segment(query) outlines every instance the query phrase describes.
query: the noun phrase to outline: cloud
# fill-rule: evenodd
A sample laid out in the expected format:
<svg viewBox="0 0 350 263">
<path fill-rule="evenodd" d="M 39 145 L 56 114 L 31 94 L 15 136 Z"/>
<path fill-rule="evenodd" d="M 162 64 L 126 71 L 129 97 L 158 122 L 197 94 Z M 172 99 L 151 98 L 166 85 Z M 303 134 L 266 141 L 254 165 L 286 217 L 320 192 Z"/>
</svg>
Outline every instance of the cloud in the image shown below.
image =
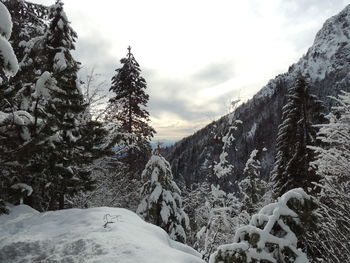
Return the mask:
<svg viewBox="0 0 350 263">
<path fill-rule="evenodd" d="M 207 65 L 202 69 L 197 72 L 192 76 L 194 82 L 195 81 L 199 81 L 206 82 L 213 85 L 214 84 L 219 84 L 224 82 L 234 77 L 235 77 L 234 67 L 234 63 L 231 61 L 218 61 L 220 62 L 215 62 Z"/>
<path fill-rule="evenodd" d="M 303 21 L 308 20 L 312 17 L 313 18 L 325 15 L 325 13 L 329 13 L 331 15 L 345 7 L 348 1 L 342 0 L 306 0 L 308 1 L 302 0 L 283 0 L 280 4 L 281 9 L 288 18 L 293 18 L 293 22 L 294 21 L 298 23 Z M 297 21 L 294 20 L 297 19 Z"/>
<path fill-rule="evenodd" d="M 76 50 L 73 55 L 80 61 L 82 62 L 82 67 L 94 67 L 97 73 L 103 73 L 107 77 L 113 76 L 115 69 L 120 65 L 117 56 L 110 55 L 111 45 L 108 41 L 97 35 L 96 38 L 93 38 L 85 36 L 79 38 L 77 44 Z"/>
<path fill-rule="evenodd" d="M 150 109 L 156 116 L 165 111 L 172 112 L 185 120 L 192 120 L 202 118 L 205 116 L 210 116 L 222 114 L 224 110 L 223 101 L 235 96 L 233 88 L 223 89 L 221 85 L 234 77 L 232 62 L 217 63 L 209 64 L 188 77 L 180 78 L 182 79 L 165 77 L 150 69 L 144 70 L 146 80 L 148 83 L 150 98 Z"/>
<path fill-rule="evenodd" d="M 207 124 L 218 118 L 227 112 L 231 98 L 238 97 L 239 91 L 232 88 L 222 92 L 219 85 L 227 81 L 230 75 L 228 72 L 232 72 L 232 63 L 226 63 L 221 66 L 215 67 L 226 73 L 216 72 L 213 70 L 213 66 L 209 65 L 196 72 L 188 78 L 176 79 L 164 77 L 154 71 L 149 69 L 145 70 L 146 79 L 148 83 L 148 91 L 150 95 L 149 107 L 152 120 L 152 124 L 158 133 L 157 137 L 165 137 L 178 138 L 186 136 L 193 133 Z M 203 95 L 203 90 L 213 90 L 214 94 L 209 93 L 207 96 Z M 228 71 L 226 67 L 230 68 Z"/>
</svg>

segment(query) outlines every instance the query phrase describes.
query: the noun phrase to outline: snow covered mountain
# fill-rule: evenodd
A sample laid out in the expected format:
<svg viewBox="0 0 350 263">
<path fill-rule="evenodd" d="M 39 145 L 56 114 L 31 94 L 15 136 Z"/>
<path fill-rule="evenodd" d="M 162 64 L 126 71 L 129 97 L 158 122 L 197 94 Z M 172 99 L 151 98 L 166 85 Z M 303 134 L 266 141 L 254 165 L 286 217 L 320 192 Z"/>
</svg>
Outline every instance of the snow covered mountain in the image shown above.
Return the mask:
<svg viewBox="0 0 350 263">
<path fill-rule="evenodd" d="M 187 246 L 170 239 L 164 230 L 154 225 L 147 223 L 134 213 L 126 209 L 105 207 L 85 209 L 70 209 L 41 213 L 25 205 L 11 207 L 9 215 L 0 215 L 0 263 L 46 263 L 51 262 L 90 263 L 113 263 L 117 262 L 128 263 L 180 263 L 202 263 L 199 253 Z"/>
<path fill-rule="evenodd" d="M 296 63 L 292 65 L 286 73 L 277 76 L 271 80 L 251 99 L 236 110 L 235 118 L 239 119 L 244 123 L 237 129 L 235 146 L 229 152 L 228 161 L 235 166 L 234 176 L 230 181 L 240 180 L 243 168 L 252 150 L 259 149 L 262 164 L 262 175 L 267 178 L 274 162 L 275 146 L 275 141 L 281 118 L 281 110 L 286 100 L 285 96 L 288 88 L 292 86 L 299 71 L 306 77 L 312 86 L 311 92 L 322 100 L 328 110 L 333 102 L 328 96 L 338 94 L 340 90 L 350 90 L 350 4 L 343 11 L 327 20 L 316 36 L 313 44 L 302 58 Z M 207 126 L 189 137 L 185 138 L 166 150 L 164 154 L 173 167 L 174 176 L 187 182 L 195 182 L 202 181 L 210 175 L 213 163 L 218 160 L 222 145 L 220 137 L 228 130 L 228 115 Z M 268 151 L 261 151 L 264 147 Z"/>
</svg>

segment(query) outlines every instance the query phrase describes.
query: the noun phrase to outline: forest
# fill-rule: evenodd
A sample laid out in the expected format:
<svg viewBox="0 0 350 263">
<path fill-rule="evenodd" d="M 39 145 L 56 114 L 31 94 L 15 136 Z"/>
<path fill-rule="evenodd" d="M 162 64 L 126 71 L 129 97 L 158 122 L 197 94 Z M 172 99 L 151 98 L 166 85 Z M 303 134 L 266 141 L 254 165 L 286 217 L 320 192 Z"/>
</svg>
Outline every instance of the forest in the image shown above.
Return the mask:
<svg viewBox="0 0 350 263">
<path fill-rule="evenodd" d="M 131 46 L 119 51 L 124 55 L 109 85 L 109 99 L 105 104 L 93 71 L 83 80 L 78 73 L 83 66 L 72 54 L 76 47 L 77 35 L 70 23 L 61 0 L 49 7 L 20 0 L 0 0 L 0 262 L 177 262 L 244 263 L 248 262 L 275 263 L 291 262 L 304 263 L 350 262 L 350 59 L 350 5 L 324 24 L 342 30 L 344 36 L 321 29 L 308 53 L 285 74 L 279 75 L 247 102 L 232 101 L 229 113 L 201 130 L 169 147 L 151 144 L 156 131 L 151 124 L 148 103 L 147 82 Z M 65 224 L 57 223 L 57 228 L 65 229 L 83 236 L 92 234 L 88 227 L 79 229 L 79 214 L 88 217 L 101 216 L 100 235 L 111 239 L 119 224 L 127 224 L 121 237 L 143 240 L 132 228 L 148 229 L 145 233 L 161 240 L 189 257 L 168 254 L 169 260 L 157 254 L 139 256 L 130 252 L 129 258 L 116 252 L 123 250 L 123 243 L 114 246 L 113 258 L 102 258 L 103 245 L 93 248 L 88 258 L 83 252 L 88 243 L 74 243 L 79 248 L 71 252 L 63 251 L 61 258 L 54 258 L 56 247 L 46 247 L 39 237 L 34 245 L 22 246 L 32 233 L 39 235 L 54 234 L 54 222 L 71 218 Z M 312 70 L 310 60 L 316 65 L 329 66 L 329 71 Z M 42 223 L 42 234 L 39 228 L 34 231 L 35 221 Z M 130 241 L 129 246 L 137 250 L 138 246 Z M 317 50 L 318 46 L 327 46 L 322 52 Z"/>
</svg>

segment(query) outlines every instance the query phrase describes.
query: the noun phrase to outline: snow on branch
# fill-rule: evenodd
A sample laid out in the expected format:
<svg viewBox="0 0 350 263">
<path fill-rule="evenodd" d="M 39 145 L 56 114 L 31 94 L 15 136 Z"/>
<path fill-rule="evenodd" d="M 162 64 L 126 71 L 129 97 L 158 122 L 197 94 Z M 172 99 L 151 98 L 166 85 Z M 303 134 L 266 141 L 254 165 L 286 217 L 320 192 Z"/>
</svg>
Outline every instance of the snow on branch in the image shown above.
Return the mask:
<svg viewBox="0 0 350 263">
<path fill-rule="evenodd" d="M 20 204 L 23 204 L 23 200 L 25 196 L 30 196 L 32 194 L 33 190 L 34 189 L 30 186 L 24 183 L 18 183 L 11 186 L 11 189 L 18 191 L 18 193 L 20 197 Z"/>
<path fill-rule="evenodd" d="M 1 76 L 3 72 L 4 73 L 9 76 L 15 76 L 18 70 L 18 62 L 11 45 L 8 41 L 11 35 L 12 31 L 12 21 L 9 12 L 3 3 L 0 2 L 0 83 L 1 85 L 6 76 Z"/>
<path fill-rule="evenodd" d="M 223 144 L 222 151 L 219 157 L 219 162 L 215 163 L 213 170 L 217 178 L 221 178 L 226 176 L 230 174 L 232 171 L 234 167 L 227 161 L 228 151 L 232 144 L 235 140 L 233 133 L 237 130 L 237 125 L 243 123 L 239 120 L 234 120 L 232 119 L 234 115 L 232 113 L 229 117 L 229 129 L 227 133 L 223 136 L 222 140 Z"/>
</svg>

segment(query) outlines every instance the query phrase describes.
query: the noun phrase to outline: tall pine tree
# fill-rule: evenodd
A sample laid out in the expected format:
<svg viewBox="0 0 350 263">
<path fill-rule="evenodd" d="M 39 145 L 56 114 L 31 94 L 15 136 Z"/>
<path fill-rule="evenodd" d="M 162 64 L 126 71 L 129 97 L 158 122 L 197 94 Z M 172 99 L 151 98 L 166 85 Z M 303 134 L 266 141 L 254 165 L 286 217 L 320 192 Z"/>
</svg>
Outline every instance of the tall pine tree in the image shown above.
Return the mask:
<svg viewBox="0 0 350 263">
<path fill-rule="evenodd" d="M 301 187 L 308 191 L 315 186 L 311 183 L 320 180 L 310 165 L 310 162 L 314 160 L 314 153 L 307 147 L 316 144 L 316 129 L 313 125 L 322 121 L 323 119 L 321 102 L 313 95 L 309 94 L 309 85 L 300 73 L 296 80 L 295 85 L 288 90 L 287 101 L 286 105 L 283 107 L 282 122 L 279 127 L 276 145 L 277 151 L 275 162 L 275 166 L 272 172 L 272 179 L 274 182 L 274 195 L 279 196 L 291 189 Z"/>
<path fill-rule="evenodd" d="M 109 100 L 109 111 L 106 119 L 111 122 L 118 123 L 120 126 L 120 132 L 127 134 L 126 144 L 127 152 L 124 160 L 128 167 L 129 172 L 133 173 L 142 171 L 143 168 L 148 159 L 151 150 L 150 141 L 156 131 L 149 125 L 149 114 L 146 108 L 150 96 L 144 92 L 147 87 L 145 79 L 141 75 L 140 67 L 134 56 L 131 52 L 131 48 L 130 46 L 126 57 L 120 60 L 123 67 L 116 69 L 117 74 L 112 79 L 112 84 L 110 91 L 114 92 L 116 95 Z"/>
</svg>

